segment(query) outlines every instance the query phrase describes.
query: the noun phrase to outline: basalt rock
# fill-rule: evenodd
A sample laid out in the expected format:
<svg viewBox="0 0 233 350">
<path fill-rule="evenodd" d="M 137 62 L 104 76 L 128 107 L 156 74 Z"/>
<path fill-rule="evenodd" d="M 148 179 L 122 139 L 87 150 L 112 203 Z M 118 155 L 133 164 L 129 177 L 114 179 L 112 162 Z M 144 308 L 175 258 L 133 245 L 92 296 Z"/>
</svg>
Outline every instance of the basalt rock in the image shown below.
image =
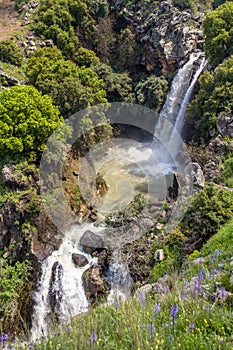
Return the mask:
<svg viewBox="0 0 233 350">
<path fill-rule="evenodd" d="M 80 243 L 83 247 L 84 251 L 89 254 L 93 253 L 96 249 L 103 249 L 104 247 L 104 243 L 102 237 L 97 234 L 87 230 L 83 235 L 80 240 Z"/>
<path fill-rule="evenodd" d="M 174 71 L 186 61 L 190 53 L 198 49 L 202 49 L 203 45 L 203 41 L 202 22 L 204 17 L 204 13 L 198 13 L 194 15 L 191 10 L 181 11 L 174 6 L 172 0 L 162 1 L 157 1 L 153 2 L 148 5 L 143 1 L 125 3 L 125 1 L 117 0 L 110 0 L 111 10 L 121 14 L 124 18 L 134 29 L 138 43 L 139 43 L 144 53 L 139 64 L 145 67 L 148 72 L 167 75 L 169 73 Z"/>
<path fill-rule="evenodd" d="M 102 269 L 99 265 L 94 265 L 85 271 L 82 276 L 85 293 L 87 298 L 90 300 L 90 299 L 94 301 L 99 299 L 105 296 L 107 291 L 108 291 L 108 285 L 107 281 L 102 275 Z"/>
<path fill-rule="evenodd" d="M 88 264 L 88 260 L 84 255 L 80 254 L 73 253 L 72 255 L 72 259 L 75 265 L 79 267 L 83 267 Z"/>
</svg>

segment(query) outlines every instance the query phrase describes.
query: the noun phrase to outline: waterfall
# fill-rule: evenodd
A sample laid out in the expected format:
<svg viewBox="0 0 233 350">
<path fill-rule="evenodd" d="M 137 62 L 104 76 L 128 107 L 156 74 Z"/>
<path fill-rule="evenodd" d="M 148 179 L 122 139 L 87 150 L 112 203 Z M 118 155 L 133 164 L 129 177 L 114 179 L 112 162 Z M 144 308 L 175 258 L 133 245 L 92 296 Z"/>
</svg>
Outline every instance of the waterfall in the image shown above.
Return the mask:
<svg viewBox="0 0 233 350">
<path fill-rule="evenodd" d="M 164 163 L 168 163 L 172 160 L 169 151 L 171 152 L 173 156 L 178 154 L 179 150 L 179 141 L 177 135 L 180 135 L 183 126 L 185 111 L 198 78 L 205 66 L 206 62 L 205 58 L 202 58 L 199 67 L 194 74 L 194 68 L 196 63 L 200 58 L 201 53 L 194 53 L 190 55 L 189 60 L 178 72 L 174 78 L 165 103 L 159 115 L 158 121 L 155 126 L 154 135 L 153 147 L 159 160 Z"/>
<path fill-rule="evenodd" d="M 36 302 L 32 319 L 32 325 L 31 332 L 33 340 L 47 335 L 47 329 L 53 321 L 62 323 L 69 322 L 70 318 L 88 309 L 88 304 L 83 287 L 82 276 L 84 271 L 97 262 L 97 258 L 93 258 L 88 254 L 84 253 L 79 245 L 79 241 L 83 233 L 88 230 L 95 232 L 99 232 L 104 229 L 101 227 L 96 227 L 92 224 L 85 223 L 80 226 L 76 226 L 66 233 L 58 250 L 54 251 L 48 258 L 43 261 L 42 266 L 42 273 L 37 291 L 35 292 L 34 297 Z M 81 254 L 87 258 L 88 262 L 84 267 L 76 267 L 72 259 L 72 253 Z"/>
<path fill-rule="evenodd" d="M 191 54 L 189 61 L 179 70 L 174 79 L 168 96 L 155 127 L 153 144 L 146 147 L 141 145 L 129 148 L 124 141 L 125 148 L 117 147 L 114 154 L 113 145 L 108 159 L 106 154 L 100 169 L 112 181 L 107 181 L 109 186 L 107 204 L 112 212 L 114 203 L 119 204 L 120 200 L 128 197 L 128 202 L 132 199 L 129 195 L 139 188 L 143 188 L 142 193 L 146 192 L 145 187 L 148 183 L 145 178 L 145 172 L 151 175 L 151 179 L 156 179 L 156 183 L 152 181 L 150 192 L 156 198 L 166 199 L 161 196 L 167 192 L 167 183 L 164 179 L 164 174 L 168 169 L 160 164 L 170 162 L 168 152 L 176 155 L 179 151 L 179 144 L 177 140 L 177 134 L 181 132 L 186 106 L 189 101 L 196 82 L 205 65 L 205 59 L 202 58 L 199 68 L 194 72 L 194 67 L 200 58 L 200 54 Z M 47 329 L 52 327 L 53 322 L 67 323 L 75 315 L 87 311 L 88 303 L 83 287 L 82 274 L 91 266 L 98 263 L 97 259 L 84 252 L 79 243 L 80 239 L 85 231 L 100 232 L 105 229 L 92 224 L 84 223 L 75 227 L 65 233 L 60 247 L 44 260 L 41 267 L 42 271 L 37 290 L 34 294 L 35 303 L 31 331 L 33 340 L 47 335 Z M 115 298 L 123 298 L 131 292 L 133 283 L 127 268 L 118 256 L 113 256 L 113 260 L 109 267 L 108 279 L 111 286 L 108 302 L 113 302 Z M 77 267 L 72 258 L 72 254 L 82 254 L 87 260 L 87 264 L 82 267 Z M 155 162 L 154 155 L 154 149 L 159 162 Z M 118 191 L 118 184 L 122 188 Z"/>
<path fill-rule="evenodd" d="M 132 293 L 133 285 L 133 281 L 131 276 L 128 270 L 127 264 L 125 264 L 114 254 L 112 261 L 109 266 L 108 277 L 108 278 L 110 285 L 110 292 L 107 299 L 107 302 L 111 304 L 117 299 L 121 299 L 125 302 L 126 297 L 130 295 Z"/>
</svg>

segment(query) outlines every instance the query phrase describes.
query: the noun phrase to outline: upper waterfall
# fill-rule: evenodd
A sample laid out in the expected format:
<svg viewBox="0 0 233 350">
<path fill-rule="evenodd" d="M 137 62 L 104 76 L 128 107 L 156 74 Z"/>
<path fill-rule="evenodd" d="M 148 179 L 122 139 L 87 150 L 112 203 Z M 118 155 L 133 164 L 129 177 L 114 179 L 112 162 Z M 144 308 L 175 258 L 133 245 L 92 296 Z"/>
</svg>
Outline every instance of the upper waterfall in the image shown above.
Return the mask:
<svg viewBox="0 0 233 350">
<path fill-rule="evenodd" d="M 194 72 L 195 65 L 200 59 L 201 54 L 194 53 L 190 55 L 189 60 L 177 73 L 173 80 L 171 88 L 169 92 L 165 103 L 159 115 L 159 117 L 154 130 L 154 136 L 153 147 L 159 159 L 163 162 L 169 162 L 170 158 L 168 152 L 172 153 L 172 157 L 179 153 L 179 142 L 176 135 L 180 135 L 182 130 L 185 112 L 187 105 L 190 100 L 193 89 L 201 73 L 205 66 L 206 61 L 203 55 L 198 69 Z M 168 150 L 164 153 L 165 149 Z"/>
</svg>

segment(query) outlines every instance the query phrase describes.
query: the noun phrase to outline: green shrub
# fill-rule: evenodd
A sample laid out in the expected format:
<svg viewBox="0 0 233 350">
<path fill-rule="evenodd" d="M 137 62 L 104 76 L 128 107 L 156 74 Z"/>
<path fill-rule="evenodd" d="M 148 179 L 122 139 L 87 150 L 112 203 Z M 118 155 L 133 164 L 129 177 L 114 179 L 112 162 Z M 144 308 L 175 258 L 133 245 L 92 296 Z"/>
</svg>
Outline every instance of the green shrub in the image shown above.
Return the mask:
<svg viewBox="0 0 233 350">
<path fill-rule="evenodd" d="M 9 40 L 3 40 L 1 41 L 0 42 L 0 60 L 4 62 L 9 63 L 14 65 L 19 66 L 22 64 L 23 58 L 23 54 L 18 47 L 13 41 Z"/>
<path fill-rule="evenodd" d="M 231 158 L 226 159 L 225 163 L 224 161 L 222 168 L 223 166 L 222 174 L 224 182 L 226 185 L 227 186 L 233 188 L 233 157 L 229 157 Z"/>
<path fill-rule="evenodd" d="M 161 108 L 165 100 L 167 91 L 168 91 L 168 84 L 167 80 L 163 77 L 157 77 L 152 75 L 149 77 L 144 81 L 138 83 L 135 89 L 135 91 L 136 101 L 144 106 L 156 110 L 154 111 L 159 111 Z"/>
<path fill-rule="evenodd" d="M 81 66 L 90 67 L 91 65 L 95 65 L 101 62 L 100 61 L 100 60 L 96 55 L 94 51 L 81 47 L 74 55 L 73 58 L 73 62 L 77 64 L 77 65 L 81 67 Z"/>
<path fill-rule="evenodd" d="M 21 308 L 23 308 L 23 301 L 19 299 L 22 297 L 23 291 L 25 287 L 25 284 L 29 283 L 28 278 L 30 271 L 30 263 L 27 261 L 21 262 L 17 262 L 13 265 L 8 264 L 6 260 L 0 257 L 0 327 L 1 331 L 7 331 L 10 327 L 12 331 L 16 327 L 18 322 L 22 323 L 22 317 L 20 316 Z"/>
<path fill-rule="evenodd" d="M 206 71 L 202 74 L 199 80 L 199 91 L 195 98 L 188 107 L 188 116 L 194 120 L 196 128 L 197 134 L 208 140 L 214 132 L 218 134 L 216 124 L 218 115 L 221 113 L 225 113 L 228 115 L 233 114 L 233 56 L 232 56 L 221 64 L 217 66 L 213 73 Z"/>
<path fill-rule="evenodd" d="M 226 58 L 233 54 L 233 32 L 232 28 L 233 18 L 233 2 L 227 1 L 212 12 L 207 14 L 204 23 L 205 45 L 205 50 L 206 56 L 210 58 L 211 63 L 216 67 L 220 63 Z"/>
<path fill-rule="evenodd" d="M 35 154 L 43 150 L 48 138 L 61 121 L 57 107 L 53 106 L 51 98 L 48 96 L 44 96 L 32 86 L 16 86 L 18 87 L 13 87 L 9 90 L 0 91 L 0 147 L 1 155 L 4 156 L 18 154 L 24 154 L 28 155 L 34 152 Z"/>
<path fill-rule="evenodd" d="M 193 249 L 199 249 L 211 236 L 217 232 L 221 225 L 225 224 L 229 220 L 232 218 L 233 212 L 233 192 L 220 189 L 216 189 L 212 184 L 208 184 L 204 189 L 194 195 L 191 204 L 186 212 L 184 217 L 180 225 L 181 230 L 188 238 L 185 244 L 191 248 L 193 244 Z"/>
</svg>

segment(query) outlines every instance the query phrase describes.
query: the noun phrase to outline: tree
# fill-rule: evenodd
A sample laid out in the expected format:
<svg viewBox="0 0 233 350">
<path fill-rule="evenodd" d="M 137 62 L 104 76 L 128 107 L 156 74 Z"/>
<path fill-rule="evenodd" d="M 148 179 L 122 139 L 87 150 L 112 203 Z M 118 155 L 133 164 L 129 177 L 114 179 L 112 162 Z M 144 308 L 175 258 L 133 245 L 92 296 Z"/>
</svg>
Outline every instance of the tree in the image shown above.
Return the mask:
<svg viewBox="0 0 233 350">
<path fill-rule="evenodd" d="M 199 91 L 195 98 L 188 107 L 188 116 L 192 118 L 195 122 L 196 129 L 198 130 L 198 134 L 206 139 L 209 139 L 213 133 L 216 129 L 217 118 L 220 113 L 233 114 L 233 55 L 218 66 L 213 73 L 207 71 L 202 74 L 199 80 Z"/>
<path fill-rule="evenodd" d="M 233 54 L 233 25 L 232 27 L 233 19 L 233 3 L 228 1 L 227 1 L 212 12 L 207 14 L 204 23 L 205 45 L 205 50 L 206 56 L 210 58 L 210 61 L 215 68 L 219 63 L 220 63 L 226 58 Z"/>
<path fill-rule="evenodd" d="M 107 63 L 109 62 L 112 51 L 114 45 L 115 39 L 113 32 L 113 21 L 109 18 L 100 18 L 98 25 L 96 26 L 95 37 L 96 51 L 102 62 Z"/>
<path fill-rule="evenodd" d="M 107 94 L 107 98 L 109 102 L 133 102 L 132 85 L 132 81 L 130 77 L 129 77 L 127 73 L 118 73 L 114 72 L 112 68 L 109 65 L 102 63 L 92 66 L 92 68 L 104 82 L 104 90 L 105 88 Z"/>
<path fill-rule="evenodd" d="M 14 65 L 19 66 L 22 64 L 23 58 L 24 57 L 23 54 L 15 43 L 11 40 L 3 40 L 1 41 L 0 42 L 0 60 L 4 62 L 13 64 Z"/>
<path fill-rule="evenodd" d="M 167 80 L 163 77 L 157 77 L 152 75 L 143 81 L 138 83 L 135 89 L 135 91 L 136 101 L 144 106 L 156 110 L 154 111 L 159 111 L 163 104 L 165 100 L 167 91 L 168 91 L 168 84 Z"/>
<path fill-rule="evenodd" d="M 60 124 L 61 120 L 59 116 L 59 112 L 57 107 L 53 106 L 51 98 L 46 95 L 44 96 L 32 86 L 17 86 L 10 89 L 0 92 L 0 150 L 2 156 L 18 154 L 25 154 L 27 155 L 33 152 L 37 153 L 43 150 L 49 137 L 55 128 Z"/>
<path fill-rule="evenodd" d="M 89 67 L 92 65 L 94 65 L 100 63 L 100 60 L 96 55 L 94 51 L 82 47 L 78 49 L 78 51 L 74 54 L 73 59 L 73 60 L 78 66 L 82 67 L 81 66 Z"/>
<path fill-rule="evenodd" d="M 54 47 L 52 48 L 38 49 L 28 60 L 26 68 L 26 74 L 29 80 L 29 83 L 33 85 L 44 94 L 48 94 L 52 97 L 54 104 L 58 106 L 63 116 L 66 117 L 83 108 L 108 101 L 105 99 L 106 93 L 104 90 L 104 83 L 92 69 L 83 67 L 78 67 L 74 62 L 64 59 L 60 50 Z"/>
<path fill-rule="evenodd" d="M 57 47 L 68 57 L 73 53 L 78 43 L 78 39 L 75 33 L 75 30 L 78 25 L 81 25 L 83 19 L 87 14 L 87 5 L 80 0 L 41 0 L 35 23 L 34 28 L 37 34 L 44 38 L 52 39 Z"/>
<path fill-rule="evenodd" d="M 135 62 L 135 50 L 136 42 L 134 33 L 128 28 L 121 30 L 120 34 L 118 38 L 118 52 L 116 64 L 119 67 L 124 70 L 130 70 L 133 64 L 132 62 Z"/>
</svg>

